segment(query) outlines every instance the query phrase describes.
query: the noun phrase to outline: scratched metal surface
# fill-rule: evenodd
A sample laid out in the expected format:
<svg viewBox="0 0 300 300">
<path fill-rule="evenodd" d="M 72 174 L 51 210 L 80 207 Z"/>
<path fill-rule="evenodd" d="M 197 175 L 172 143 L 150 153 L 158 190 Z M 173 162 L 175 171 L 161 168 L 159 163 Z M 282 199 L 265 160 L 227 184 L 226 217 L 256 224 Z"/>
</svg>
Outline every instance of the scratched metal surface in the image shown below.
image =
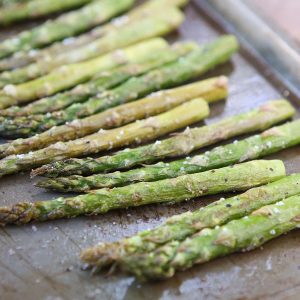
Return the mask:
<svg viewBox="0 0 300 300">
<path fill-rule="evenodd" d="M 244 254 L 235 254 L 201 266 L 197 266 L 185 272 L 181 272 L 171 279 L 160 283 L 140 284 L 133 278 L 123 275 L 115 275 L 108 278 L 102 275 L 91 277 L 88 273 L 81 271 L 78 256 L 82 249 L 100 242 L 114 241 L 159 224 L 168 217 L 189 210 L 195 210 L 215 198 L 207 198 L 173 206 L 157 205 L 112 212 L 101 216 L 72 219 L 18 227 L 13 226 L 0 229 L 0 299 L 96 299 L 111 300 L 198 299 L 299 299 L 300 285 L 300 235 L 296 231 L 269 243 L 261 249 Z M 205 122 L 208 124 L 255 107 L 271 99 L 279 98 L 282 91 L 277 89 L 280 85 L 273 86 L 244 55 L 235 55 L 233 61 L 209 74 L 227 74 L 230 78 L 230 95 L 227 101 L 213 105 L 211 117 Z M 33 187 L 27 173 L 0 179 L 0 205 L 8 205 L 25 200 L 48 199 L 56 196 Z M 193 39 L 200 43 L 208 41 L 219 35 L 221 31 L 192 4 L 186 9 L 187 19 L 175 37 L 178 40 Z M 289 173 L 300 171 L 300 146 L 273 156 L 284 160 Z M 270 75 L 267 70 L 263 70 L 266 75 Z"/>
</svg>

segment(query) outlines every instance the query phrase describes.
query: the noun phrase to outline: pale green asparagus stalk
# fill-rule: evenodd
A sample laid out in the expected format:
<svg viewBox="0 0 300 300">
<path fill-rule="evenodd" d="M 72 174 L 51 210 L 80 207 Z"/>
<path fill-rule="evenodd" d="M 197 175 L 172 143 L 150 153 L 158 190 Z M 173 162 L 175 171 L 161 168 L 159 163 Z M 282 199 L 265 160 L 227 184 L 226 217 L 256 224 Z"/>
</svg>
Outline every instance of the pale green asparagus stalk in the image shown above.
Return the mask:
<svg viewBox="0 0 300 300">
<path fill-rule="evenodd" d="M 183 15 L 176 7 L 170 7 L 167 14 L 161 12 L 150 17 L 129 24 L 117 30 L 115 30 L 98 39 L 91 43 L 64 53 L 43 59 L 34 64 L 31 64 L 23 68 L 14 70 L 0 74 L 0 89 L 10 84 L 19 84 L 31 80 L 49 73 L 50 71 L 63 65 L 67 65 L 84 61 L 103 55 L 116 49 L 122 48 L 154 37 L 166 35 L 178 27 L 183 22 Z"/>
<path fill-rule="evenodd" d="M 83 103 L 77 103 L 63 110 L 46 115 L 34 115 L 28 118 L 16 118 L 7 122 L 2 123 L 1 133 L 7 135 L 12 135 L 16 136 L 21 132 L 24 136 L 26 133 L 26 127 L 29 132 L 39 132 L 44 131 L 52 127 L 78 118 L 82 118 L 121 104 L 132 101 L 158 90 L 178 85 L 195 78 L 217 65 L 227 61 L 237 49 L 236 39 L 231 36 L 225 36 L 209 44 L 202 49 L 198 49 L 194 51 L 174 62 L 158 68 L 138 77 L 133 77 L 121 85 L 111 90 L 90 99 Z"/>
<path fill-rule="evenodd" d="M 252 250 L 259 247 L 268 241 L 299 227 L 300 221 L 300 196 L 298 195 L 283 200 L 271 205 L 264 206 L 243 218 L 231 221 L 223 226 L 212 229 L 206 229 L 182 241 L 173 241 L 152 252 L 145 254 L 129 256 L 122 261 L 121 267 L 124 270 L 133 274 L 141 280 L 166 279 L 172 277 L 176 271 L 188 269 L 196 264 L 204 263 L 223 256 L 236 252 L 243 252 Z"/>
<path fill-rule="evenodd" d="M 173 137 L 144 146 L 136 148 L 120 151 L 110 156 L 106 156 L 98 158 L 72 159 L 47 165 L 33 171 L 32 175 L 42 175 L 52 177 L 76 175 L 87 175 L 121 169 L 127 169 L 145 163 L 152 163 L 166 158 L 170 158 L 187 155 L 193 151 L 218 142 L 240 135 L 264 130 L 293 116 L 295 111 L 288 101 L 283 100 L 271 101 L 252 111 L 228 118 L 211 125 L 186 130 L 186 131 Z"/>
<path fill-rule="evenodd" d="M 125 126 L 110 130 L 101 130 L 97 133 L 85 137 L 77 140 L 71 141 L 65 143 L 59 142 L 41 150 L 25 154 L 9 156 L 0 161 L 0 176 L 14 173 L 47 163 L 72 157 L 77 157 L 112 149 L 135 143 L 139 143 L 155 139 L 155 138 L 202 120 L 209 115 L 209 107 L 205 100 L 198 98 L 185 103 L 165 113 L 152 117 L 134 122 Z"/>
<path fill-rule="evenodd" d="M 17 35 L 0 43 L 0 58 L 6 57 L 18 51 L 24 50 L 28 50 L 45 46 L 59 40 L 76 35 L 104 22 L 130 8 L 133 4 L 135 0 L 96 0 L 77 10 L 64 14 L 53 20 L 48 21 L 41 25 L 27 31 L 24 31 Z"/>
<path fill-rule="evenodd" d="M 175 61 L 180 57 L 185 55 L 191 51 L 197 49 L 197 45 L 193 43 L 179 43 L 174 45 L 170 48 L 166 47 L 157 52 L 143 52 L 141 57 L 136 57 L 137 62 L 135 62 L 106 71 L 100 72 L 93 77 L 91 81 L 77 86 L 71 90 L 38 100 L 25 106 L 13 106 L 3 110 L 0 110 L 0 115 L 6 117 L 29 116 L 35 114 L 44 114 L 62 109 L 74 103 L 86 101 L 90 97 L 95 96 L 105 90 L 115 87 L 129 79 L 129 78 L 141 75 L 168 63 Z M 28 130 L 33 130 L 35 124 L 30 124 Z M 3 121 L 8 123 L 11 121 L 3 119 Z"/>
<path fill-rule="evenodd" d="M 126 48 L 121 50 L 117 50 L 113 52 L 85 62 L 64 66 L 53 71 L 47 75 L 20 85 L 8 85 L 4 90 L 0 96 L 0 107 L 1 109 L 21 103 L 29 102 L 32 100 L 42 98 L 73 87 L 81 83 L 89 80 L 96 74 L 101 71 L 112 69 L 116 67 L 138 61 L 136 57 L 144 57 L 146 52 L 151 53 L 158 51 L 169 46 L 164 39 L 156 38 Z"/>
<path fill-rule="evenodd" d="M 123 260 L 130 255 L 141 253 L 149 253 L 169 242 L 176 241 L 182 241 L 206 228 L 211 228 L 222 225 L 232 220 L 240 218 L 249 214 L 263 206 L 275 203 L 283 199 L 291 197 L 300 194 L 300 174 L 295 174 L 276 181 L 264 186 L 253 188 L 244 193 L 237 196 L 226 199 L 223 198 L 205 207 L 192 212 L 188 212 L 171 217 L 162 225 L 154 229 L 141 232 L 134 236 L 112 243 L 105 243 L 85 250 L 82 254 L 83 261 L 100 269 L 106 267 L 117 264 L 121 265 Z"/>
<path fill-rule="evenodd" d="M 13 56 L 0 60 L 0 69 L 1 71 L 23 67 L 31 63 L 48 58 L 50 60 L 60 54 L 66 52 L 71 51 L 80 47 L 88 44 L 114 30 L 118 30 L 127 24 L 131 23 L 138 20 L 141 20 L 154 14 L 158 11 L 161 11 L 167 9 L 171 6 L 183 7 L 188 1 L 186 0 L 149 0 L 133 9 L 126 14 L 118 17 L 107 23 L 97 27 L 92 30 L 77 37 L 66 38 L 65 40 L 57 42 L 47 47 L 40 49 L 36 49 L 28 51 L 23 51 L 15 53 Z"/>
<path fill-rule="evenodd" d="M 0 158 L 14 154 L 20 154 L 43 148 L 58 141 L 65 141 L 75 139 L 95 132 L 101 129 L 105 129 L 122 126 L 135 120 L 142 119 L 160 113 L 164 112 L 194 98 L 201 97 L 209 103 L 223 99 L 228 95 L 227 77 L 222 76 L 221 77 L 213 78 L 187 85 L 182 87 L 169 90 L 165 90 L 151 95 L 145 98 L 135 102 L 122 105 L 116 107 L 83 119 L 74 121 L 69 124 L 55 127 L 45 132 L 26 139 L 19 139 L 9 143 L 0 145 Z"/>
<path fill-rule="evenodd" d="M 61 218 L 74 217 L 84 214 L 96 214 L 105 213 L 111 210 L 139 206 L 154 203 L 172 203 L 184 201 L 206 195 L 229 191 L 246 190 L 251 187 L 260 185 L 278 180 L 285 176 L 285 169 L 284 164 L 280 161 L 254 161 L 221 169 L 195 174 L 182 176 L 174 179 L 170 179 L 149 183 L 139 183 L 126 187 L 97 190 L 92 193 L 71 198 L 59 198 L 55 200 L 30 203 L 20 203 L 13 206 L 0 208 L 0 222 L 2 225 L 11 224 L 23 224 L 32 221 L 43 221 Z"/>
<path fill-rule="evenodd" d="M 79 176 L 65 177 L 45 180 L 37 183 L 37 186 L 50 189 L 67 192 L 85 192 L 96 189 L 108 187 L 112 187 L 128 185 L 137 182 L 150 182 L 169 178 L 173 178 L 187 174 L 197 173 L 230 165 L 237 163 L 260 158 L 290 147 L 300 144 L 300 120 L 277 127 L 274 127 L 264 132 L 260 135 L 256 135 L 247 139 L 224 146 L 220 146 L 204 154 L 168 163 L 161 162 L 153 166 L 149 166 L 139 169 L 135 169 L 125 172 L 117 172 L 109 174 L 99 174 L 86 177 Z"/>
<path fill-rule="evenodd" d="M 91 1 L 92 0 L 63 0 L 65 1 L 57 0 L 32 0 L 27 2 L 14 4 L 1 8 L 0 9 L 0 25 L 7 25 L 15 22 L 24 20 L 37 18 L 49 15 L 53 13 L 61 12 L 79 7 Z"/>
</svg>

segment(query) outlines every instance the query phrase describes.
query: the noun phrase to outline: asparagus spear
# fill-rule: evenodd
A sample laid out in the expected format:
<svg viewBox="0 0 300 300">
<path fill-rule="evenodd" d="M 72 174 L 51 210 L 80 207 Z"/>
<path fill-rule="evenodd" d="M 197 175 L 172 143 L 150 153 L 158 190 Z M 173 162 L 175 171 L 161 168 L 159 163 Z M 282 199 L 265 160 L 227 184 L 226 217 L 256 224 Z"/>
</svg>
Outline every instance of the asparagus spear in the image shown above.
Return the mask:
<svg viewBox="0 0 300 300">
<path fill-rule="evenodd" d="M 61 124 L 76 118 L 81 118 L 104 110 L 111 107 L 127 102 L 131 101 L 150 93 L 161 89 L 177 85 L 194 78 L 202 74 L 215 66 L 228 60 L 232 54 L 237 48 L 236 39 L 231 36 L 225 36 L 208 45 L 203 49 L 193 51 L 189 54 L 175 62 L 166 65 L 156 69 L 144 75 L 137 77 L 133 77 L 123 84 L 110 91 L 106 92 L 98 97 L 90 98 L 87 102 L 75 104 L 62 111 L 55 112 L 48 115 L 35 115 L 28 118 L 28 123 L 24 123 L 24 118 L 11 120 L 7 125 L 3 122 L 1 132 L 6 134 L 17 135 L 21 130 L 24 135 L 24 127 L 29 128 L 35 132 L 44 131 L 55 125 Z M 32 120 L 36 121 L 36 125 L 39 129 L 34 128 Z"/>
<path fill-rule="evenodd" d="M 193 151 L 236 136 L 266 129 L 291 117 L 296 112 L 288 101 L 284 100 L 278 101 L 271 101 L 252 111 L 228 118 L 211 125 L 187 130 L 183 133 L 156 143 L 132 149 L 127 149 L 118 152 L 110 156 L 106 156 L 95 159 L 91 158 L 79 159 L 72 159 L 47 165 L 33 171 L 32 175 L 42 175 L 50 177 L 67 176 L 78 174 L 81 175 L 86 175 L 110 171 L 120 169 L 126 169 L 144 163 L 151 163 L 165 158 L 169 158 L 187 155 Z"/>
<path fill-rule="evenodd" d="M 70 141 L 65 143 L 59 142 L 41 150 L 24 154 L 7 157 L 0 161 L 0 176 L 15 173 L 22 170 L 28 170 L 34 166 L 38 166 L 46 163 L 71 157 L 76 157 L 90 154 L 123 146 L 132 143 L 139 143 L 151 140 L 157 137 L 194 123 L 199 121 L 208 116 L 209 112 L 208 103 L 199 98 L 183 104 L 165 113 L 129 124 L 125 126 L 110 130 L 100 130 L 99 132 L 74 141 Z"/>
<path fill-rule="evenodd" d="M 170 48 L 166 47 L 157 53 L 144 52 L 142 57 L 136 57 L 140 61 L 119 67 L 109 71 L 103 71 L 93 77 L 91 81 L 80 85 L 69 91 L 57 94 L 51 97 L 47 97 L 22 107 L 18 106 L 13 106 L 4 110 L 0 111 L 0 115 L 7 117 L 24 116 L 28 116 L 34 114 L 38 114 L 52 112 L 66 107 L 73 103 L 85 101 L 90 97 L 94 96 L 105 90 L 116 86 L 127 80 L 131 77 L 141 75 L 153 69 L 176 60 L 180 57 L 197 48 L 196 44 L 192 43 L 179 43 Z"/>
<path fill-rule="evenodd" d="M 75 217 L 84 214 L 96 214 L 105 213 L 110 210 L 144 205 L 154 203 L 173 202 L 179 202 L 206 195 L 235 190 L 245 190 L 251 187 L 260 185 L 277 180 L 285 176 L 285 169 L 283 163 L 278 161 L 254 161 L 221 169 L 195 174 L 182 176 L 174 179 L 170 179 L 149 183 L 139 183 L 126 187 L 117 188 L 109 190 L 105 189 L 95 191 L 92 193 L 71 198 L 60 198 L 50 201 L 43 201 L 32 203 L 20 203 L 13 206 L 0 208 L 0 224 L 20 224 L 27 223 L 34 220 L 43 221 L 68 217 Z"/>
<path fill-rule="evenodd" d="M 86 177 L 79 176 L 65 177 L 45 180 L 37 183 L 37 186 L 44 188 L 67 192 L 71 191 L 84 192 L 95 189 L 128 185 L 137 182 L 150 182 L 169 178 L 173 178 L 187 174 L 197 173 L 234 164 L 240 162 L 259 158 L 299 144 L 300 144 L 300 120 L 267 130 L 260 135 L 254 136 L 239 142 L 216 148 L 205 154 L 194 156 L 194 157 L 168 163 L 161 162 L 153 166 L 149 166 L 139 169 L 134 169 L 123 173 L 119 172 L 108 174 L 99 174 Z"/>
<path fill-rule="evenodd" d="M 52 70 L 60 66 L 79 62 L 94 58 L 107 53 L 113 50 L 125 47 L 150 38 L 164 35 L 172 31 L 182 23 L 183 19 L 183 15 L 175 6 L 168 9 L 168 14 L 162 13 L 157 14 L 148 18 L 131 23 L 118 30 L 113 31 L 103 37 L 98 39 L 91 43 L 68 52 L 57 55 L 54 57 L 47 57 L 34 64 L 31 64 L 23 68 L 5 72 L 0 75 L 0 88 L 2 88 L 9 84 L 18 84 L 38 77 L 47 74 Z"/>
<path fill-rule="evenodd" d="M 92 42 L 98 38 L 102 37 L 113 30 L 118 30 L 125 25 L 137 20 L 141 20 L 154 14 L 158 11 L 161 11 L 170 7 L 171 6 L 175 6 L 179 7 L 184 6 L 187 2 L 187 0 L 150 0 L 140 5 L 128 12 L 128 14 L 120 16 L 105 24 L 94 28 L 94 29 L 77 37 L 68 38 L 62 41 L 57 42 L 47 47 L 40 49 L 36 49 L 28 51 L 23 51 L 15 53 L 13 56 L 0 60 L 0 70 L 4 71 L 5 70 L 23 67 L 39 60 L 43 60 L 48 57 L 50 59 L 61 53 L 71 51 Z"/>
<path fill-rule="evenodd" d="M 3 41 L 0 45 L 0 58 L 6 57 L 20 50 L 29 50 L 37 47 L 38 48 L 52 43 L 52 42 L 76 35 L 106 21 L 130 8 L 133 4 L 135 0 L 96 0 L 77 10 L 64 14 L 53 20 L 45 22 L 45 23 L 30 30 L 24 31 L 12 38 Z"/>
<path fill-rule="evenodd" d="M 283 200 L 271 205 L 264 206 L 257 210 L 247 217 L 232 221 L 220 227 L 216 227 L 213 229 L 207 229 L 181 242 L 174 241 L 167 244 L 153 252 L 145 254 L 129 256 L 122 263 L 121 267 L 128 272 L 133 274 L 142 280 L 165 279 L 173 276 L 176 271 L 189 268 L 196 264 L 204 263 L 231 253 L 242 251 L 243 252 L 252 250 L 272 239 L 299 227 L 300 203 L 300 195 Z"/>
<path fill-rule="evenodd" d="M 151 230 L 143 231 L 132 237 L 115 242 L 102 244 L 88 249 L 83 252 L 81 258 L 88 264 L 95 266 L 99 269 L 105 267 L 117 264 L 121 264 L 124 259 L 130 255 L 141 253 L 147 253 L 151 252 L 167 243 L 174 241 L 182 241 L 187 238 L 206 228 L 212 228 L 219 225 L 222 225 L 232 220 L 237 219 L 249 214 L 263 206 L 275 203 L 283 199 L 291 197 L 300 194 L 300 174 L 294 174 L 264 186 L 253 188 L 240 195 L 226 199 L 222 199 L 196 211 L 192 212 L 188 212 L 169 218 L 165 223 L 158 227 Z"/>
<path fill-rule="evenodd" d="M 92 0 L 63 0 L 65 1 L 57 0 L 32 0 L 27 2 L 14 4 L 4 7 L 0 9 L 0 24 L 7 25 L 18 21 L 46 16 L 53 13 L 64 11 L 79 7 L 91 1 Z"/>
<path fill-rule="evenodd" d="M 121 50 L 117 50 L 106 55 L 84 62 L 61 67 L 53 71 L 47 75 L 20 85 L 9 85 L 5 87 L 4 92 L 0 93 L 0 107 L 1 109 L 24 102 L 28 102 L 34 99 L 52 95 L 58 92 L 72 87 L 78 84 L 89 80 L 96 74 L 101 71 L 112 69 L 118 66 L 138 61 L 137 58 L 144 57 L 146 52 L 151 53 L 161 50 L 163 48 L 167 47 L 166 41 L 160 38 L 156 38 L 126 48 Z"/>
<path fill-rule="evenodd" d="M 226 77 L 221 76 L 191 84 L 179 88 L 163 91 L 158 94 L 154 94 L 135 102 L 126 104 L 110 109 L 98 114 L 79 120 L 74 121 L 69 124 L 53 128 L 41 134 L 25 139 L 16 140 L 10 143 L 0 145 L 0 157 L 3 157 L 14 154 L 19 154 L 43 148 L 55 142 L 70 140 L 93 133 L 102 128 L 107 129 L 107 128 L 118 127 L 136 120 L 151 116 L 168 110 L 187 101 L 197 97 L 201 97 L 209 103 L 225 98 L 228 91 Z"/>
</svg>

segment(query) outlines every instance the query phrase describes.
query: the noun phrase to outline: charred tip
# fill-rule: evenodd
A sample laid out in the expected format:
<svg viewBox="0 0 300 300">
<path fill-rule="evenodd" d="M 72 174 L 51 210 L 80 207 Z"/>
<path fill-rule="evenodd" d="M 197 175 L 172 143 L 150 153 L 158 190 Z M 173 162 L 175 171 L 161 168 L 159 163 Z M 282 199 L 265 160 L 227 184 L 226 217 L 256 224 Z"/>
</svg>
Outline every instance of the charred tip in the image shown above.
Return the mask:
<svg viewBox="0 0 300 300">
<path fill-rule="evenodd" d="M 20 203 L 10 207 L 1 207 L 0 210 L 0 225 L 3 226 L 11 224 L 19 224 L 17 225 L 29 223 L 33 218 L 33 214 L 32 205 L 31 203 Z"/>
<path fill-rule="evenodd" d="M 41 176 L 47 173 L 48 169 L 48 167 L 46 166 L 42 166 L 42 167 L 35 169 L 32 170 L 30 174 L 30 177 L 33 178 L 37 176 Z"/>
<path fill-rule="evenodd" d="M 83 251 L 82 252 L 80 256 L 81 261 L 89 265 L 96 266 L 98 270 L 101 269 L 107 268 L 113 265 L 117 260 L 116 252 L 115 254 L 112 250 L 110 246 L 108 249 L 105 245 L 101 245 L 101 246 L 89 248 Z"/>
</svg>

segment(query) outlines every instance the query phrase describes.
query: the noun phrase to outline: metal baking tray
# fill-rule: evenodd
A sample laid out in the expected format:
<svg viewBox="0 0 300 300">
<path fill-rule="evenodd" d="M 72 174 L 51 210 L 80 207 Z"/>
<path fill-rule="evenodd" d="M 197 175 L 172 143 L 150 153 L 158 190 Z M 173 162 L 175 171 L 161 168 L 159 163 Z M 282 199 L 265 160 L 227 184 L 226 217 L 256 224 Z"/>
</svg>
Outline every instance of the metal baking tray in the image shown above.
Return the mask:
<svg viewBox="0 0 300 300">
<path fill-rule="evenodd" d="M 132 209 L 116 211 L 103 215 L 50 222 L 19 227 L 11 226 L 0 229 L 0 299 L 43 299 L 47 300 L 62 299 L 144 300 L 195 299 L 299 299 L 300 285 L 300 237 L 297 231 L 291 233 L 266 244 L 263 248 L 247 253 L 231 255 L 200 266 L 196 266 L 184 272 L 179 272 L 170 280 L 155 283 L 141 284 L 132 277 L 117 274 L 109 277 L 102 275 L 92 276 L 80 269 L 79 254 L 82 249 L 103 242 L 118 240 L 142 230 L 155 227 L 168 217 L 190 210 L 194 210 L 220 197 L 208 197 L 175 205 L 152 205 Z M 230 95 L 227 100 L 211 106 L 212 114 L 204 123 L 210 124 L 226 117 L 250 110 L 269 100 L 281 98 L 283 94 L 300 110 L 300 106 L 296 96 L 289 92 L 283 82 L 275 76 L 270 68 L 251 51 L 242 46 L 241 51 L 228 63 L 207 74 L 203 79 L 214 75 L 226 74 L 230 79 Z M 194 40 L 201 44 L 211 40 L 225 32 L 224 27 L 218 25 L 218 19 L 209 17 L 196 3 L 192 3 L 185 9 L 187 17 L 185 22 L 175 35 L 170 36 L 170 40 Z M 59 194 L 48 193 L 34 187 L 27 173 L 0 179 L 1 205 L 10 205 L 19 201 L 42 199 L 51 199 Z M 269 157 L 283 159 L 289 173 L 300 172 L 300 146 Z M 2 30 L 1 36 L 8 32 Z"/>
</svg>

